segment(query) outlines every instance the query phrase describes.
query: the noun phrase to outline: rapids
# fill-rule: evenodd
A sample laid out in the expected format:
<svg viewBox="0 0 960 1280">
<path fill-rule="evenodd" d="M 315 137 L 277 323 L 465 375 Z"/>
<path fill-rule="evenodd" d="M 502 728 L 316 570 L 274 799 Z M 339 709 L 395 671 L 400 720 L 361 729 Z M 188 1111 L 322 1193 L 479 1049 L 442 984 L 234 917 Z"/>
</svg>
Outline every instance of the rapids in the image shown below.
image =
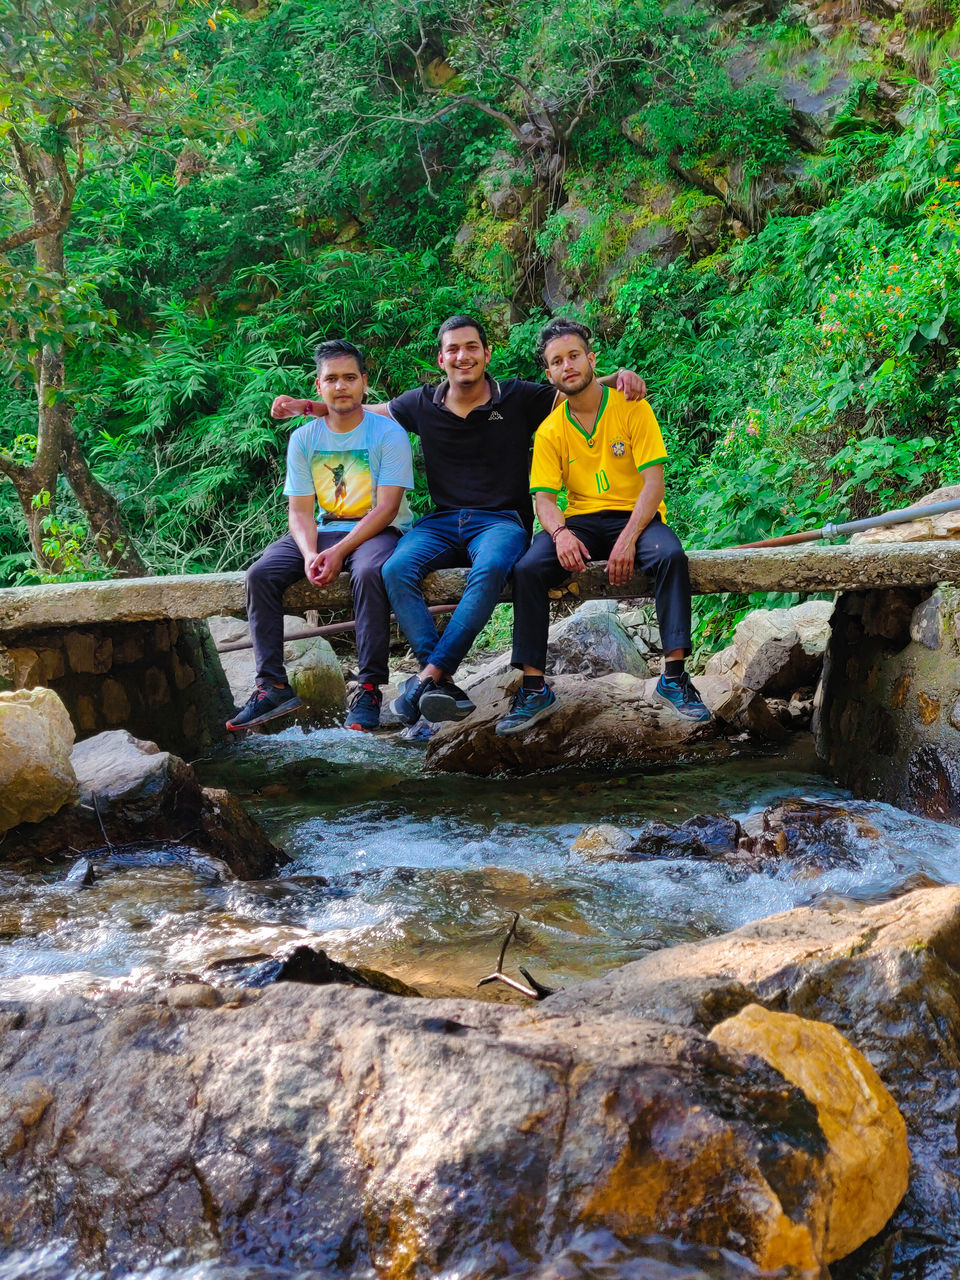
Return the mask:
<svg viewBox="0 0 960 1280">
<path fill-rule="evenodd" d="M 216 981 L 232 958 L 269 955 L 299 943 L 322 947 L 336 960 L 386 971 L 429 995 L 460 994 L 486 999 L 520 999 L 499 983 L 476 990 L 477 980 L 491 971 L 513 911 L 522 917 L 504 968 L 515 975 L 518 961 L 549 987 L 568 986 L 654 949 L 727 931 L 790 907 L 828 901 L 871 903 L 890 897 L 919 877 L 942 884 L 960 879 L 960 830 L 877 803 L 855 801 L 818 773 L 809 737 L 798 734 L 789 753 L 713 747 L 676 765 L 639 772 L 566 770 L 525 777 L 474 778 L 427 773 L 420 748 L 386 737 L 331 730 L 305 734 L 295 727 L 269 736 L 250 736 L 225 755 L 197 764 L 205 782 L 228 787 L 242 798 L 294 860 L 277 878 L 258 882 L 220 881 L 189 865 L 113 868 L 87 890 L 63 883 L 65 865 L 28 878 L 0 870 L 0 998 L 29 997 L 54 988 L 80 991 L 197 976 Z M 698 813 L 749 814 L 788 795 L 830 800 L 867 819 L 880 833 L 880 840 L 859 838 L 854 865 L 813 874 L 786 861 L 774 871 L 754 872 L 717 863 L 668 858 L 631 863 L 591 861 L 569 849 L 584 824 L 609 821 L 635 831 L 647 819 L 678 822 Z"/>
</svg>

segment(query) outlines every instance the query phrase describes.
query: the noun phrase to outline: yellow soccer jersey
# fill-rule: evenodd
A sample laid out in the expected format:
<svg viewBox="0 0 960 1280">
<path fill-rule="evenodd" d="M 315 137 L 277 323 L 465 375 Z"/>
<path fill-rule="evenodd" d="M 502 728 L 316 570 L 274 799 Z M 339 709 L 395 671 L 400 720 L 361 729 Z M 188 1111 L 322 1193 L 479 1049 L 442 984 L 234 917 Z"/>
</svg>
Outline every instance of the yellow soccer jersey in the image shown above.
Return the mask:
<svg viewBox="0 0 960 1280">
<path fill-rule="evenodd" d="M 531 473 L 531 492 L 544 491 L 557 494 L 565 488 L 568 494 L 567 516 L 574 516 L 606 510 L 632 510 L 643 487 L 643 470 L 666 461 L 666 451 L 656 417 L 646 400 L 628 402 L 620 392 L 604 387 L 598 418 L 592 433 L 588 437 L 570 411 L 568 402 L 563 402 L 545 419 L 536 432 Z M 658 509 L 662 518 L 666 519 L 665 504 L 661 502 Z"/>
</svg>

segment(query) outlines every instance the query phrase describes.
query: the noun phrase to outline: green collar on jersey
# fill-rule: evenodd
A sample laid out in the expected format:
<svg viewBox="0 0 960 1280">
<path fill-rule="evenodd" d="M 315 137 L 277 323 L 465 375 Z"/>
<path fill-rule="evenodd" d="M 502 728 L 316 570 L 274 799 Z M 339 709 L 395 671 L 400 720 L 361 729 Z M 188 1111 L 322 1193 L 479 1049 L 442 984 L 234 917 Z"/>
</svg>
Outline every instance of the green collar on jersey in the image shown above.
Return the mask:
<svg viewBox="0 0 960 1280">
<path fill-rule="evenodd" d="M 567 418 L 570 423 L 585 439 L 589 440 L 596 433 L 597 427 L 607 405 L 609 388 L 602 384 L 602 396 L 598 412 L 591 432 L 587 433 L 571 411 L 569 399 L 564 402 L 564 407 Z"/>
</svg>

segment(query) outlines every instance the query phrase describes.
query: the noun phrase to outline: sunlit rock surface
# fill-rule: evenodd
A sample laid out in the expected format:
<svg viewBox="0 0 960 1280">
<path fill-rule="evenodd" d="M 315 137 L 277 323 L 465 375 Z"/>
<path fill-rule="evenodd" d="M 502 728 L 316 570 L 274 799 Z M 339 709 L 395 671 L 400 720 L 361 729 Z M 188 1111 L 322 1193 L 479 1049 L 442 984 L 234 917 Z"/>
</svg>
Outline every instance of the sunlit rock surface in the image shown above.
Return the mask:
<svg viewBox="0 0 960 1280">
<path fill-rule="evenodd" d="M 956 1257 L 960 1216 L 960 1162 L 957 1155 L 957 1111 L 960 1094 L 960 885 L 918 890 L 887 904 L 863 909 L 798 909 L 762 920 L 714 940 L 666 949 L 556 996 L 539 1007 L 537 1016 L 616 1013 L 626 1017 L 652 1017 L 708 1030 L 752 1003 L 832 1024 L 869 1060 L 904 1115 L 913 1162 L 910 1189 L 893 1221 L 901 1247 L 918 1267 L 927 1255 L 933 1264 L 944 1252 Z M 876 1261 L 880 1266 L 885 1245 L 878 1241 Z"/>
<path fill-rule="evenodd" d="M 671 759 L 698 741 L 717 736 L 717 724 L 694 724 L 653 700 L 655 681 L 618 673 L 598 679 L 572 675 L 553 677 L 550 682 L 561 704 L 554 713 L 524 733 L 497 737 L 494 727 L 509 709 L 511 695 L 520 681 L 518 673 L 512 672 L 490 678 L 469 692 L 478 709 L 465 720 L 442 728 L 431 740 L 427 754 L 427 765 L 449 771 L 488 774 L 503 769 L 529 771 L 582 761 Z"/>
<path fill-rule="evenodd" d="M 737 1015 L 717 1025 L 709 1038 L 724 1047 L 760 1057 L 798 1087 L 816 1107 L 820 1124 L 831 1149 L 826 1161 L 828 1176 L 835 1188 L 827 1215 L 821 1256 L 828 1262 L 844 1257 L 882 1229 L 907 1190 L 910 1159 L 904 1120 L 873 1067 L 833 1026 L 788 1014 L 772 1012 L 759 1005 L 750 1005 Z"/>
<path fill-rule="evenodd" d="M 828 1165 L 830 1149 L 812 1104 L 765 1063 L 713 1044 L 697 1031 L 616 1015 L 561 1017 L 539 1024 L 527 1010 L 468 1003 L 402 1000 L 344 988 L 310 988 L 285 984 L 210 1008 L 205 1001 L 123 1003 L 113 1008 L 73 1001 L 39 1009 L 4 1009 L 0 1199 L 0 1231 L 15 1244 L 34 1242 L 50 1233 L 85 1240 L 92 1261 L 156 1259 L 171 1249 L 327 1267 L 347 1274 L 373 1264 L 382 1275 L 414 1276 L 457 1265 L 476 1273 L 503 1257 L 532 1261 L 561 1246 L 578 1230 L 605 1227 L 628 1239 L 663 1232 L 692 1242 L 734 1248 L 766 1267 L 819 1265 L 831 1200 L 845 1190 Z"/>
<path fill-rule="evenodd" d="M 894 1221 L 949 1234 L 957 1218 L 957 1159 L 949 1155 L 958 1083 L 960 888 L 925 890 L 865 911 L 798 909 L 715 940 L 668 949 L 530 1007 L 397 998 L 355 989 L 280 985 L 257 992 L 220 990 L 219 1001 L 152 993 L 5 1005 L 0 1011 L 0 1230 L 13 1248 L 59 1237 L 75 1240 L 98 1265 L 152 1262 L 175 1248 L 182 1256 L 324 1268 L 334 1274 L 416 1277 L 454 1268 L 462 1277 L 523 1272 L 559 1256 L 586 1233 L 608 1233 L 638 1252 L 652 1234 L 739 1252 L 761 1267 L 817 1270 L 881 1229 L 905 1185 L 904 1131 L 884 1086 L 904 1113 L 915 1163 L 913 1188 Z"/>
<path fill-rule="evenodd" d="M 56 812 L 76 797 L 78 785 L 69 758 L 75 735 L 68 713 L 56 694 L 45 688 L 0 692 L 0 833 L 22 822 L 36 822 Z"/>
<path fill-rule="evenodd" d="M 830 617 L 833 611 L 833 602 L 809 601 L 788 609 L 754 610 L 737 625 L 731 645 L 710 657 L 705 669 L 706 675 L 727 676 L 733 684 L 763 694 L 789 694 L 798 688 L 815 684 L 819 676 L 823 655 L 830 632 Z"/>
</svg>

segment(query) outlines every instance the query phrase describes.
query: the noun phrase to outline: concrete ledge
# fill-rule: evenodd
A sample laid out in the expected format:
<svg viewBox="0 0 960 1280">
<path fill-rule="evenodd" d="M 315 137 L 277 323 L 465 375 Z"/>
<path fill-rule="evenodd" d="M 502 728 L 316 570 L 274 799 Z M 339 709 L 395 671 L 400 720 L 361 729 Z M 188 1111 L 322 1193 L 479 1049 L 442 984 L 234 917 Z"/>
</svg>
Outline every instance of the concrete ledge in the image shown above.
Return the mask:
<svg viewBox="0 0 960 1280">
<path fill-rule="evenodd" d="M 867 544 L 689 552 L 692 586 L 696 594 L 719 592 L 798 592 L 803 594 L 897 586 L 925 586 L 943 582 L 960 582 L 960 541 L 933 541 L 913 544 Z M 190 619 L 244 614 L 244 573 L 188 575 L 0 589 L 0 636 L 48 628 L 157 619 Z M 299 582 L 286 593 L 285 607 L 289 613 L 312 609 L 352 611 L 348 577 L 344 575 L 323 590 Z M 650 581 L 638 575 L 622 588 L 611 588 L 599 564 L 578 577 L 581 598 L 627 598 L 651 594 Z M 453 569 L 431 574 L 424 585 L 428 604 L 460 599 L 467 570 Z"/>
</svg>

